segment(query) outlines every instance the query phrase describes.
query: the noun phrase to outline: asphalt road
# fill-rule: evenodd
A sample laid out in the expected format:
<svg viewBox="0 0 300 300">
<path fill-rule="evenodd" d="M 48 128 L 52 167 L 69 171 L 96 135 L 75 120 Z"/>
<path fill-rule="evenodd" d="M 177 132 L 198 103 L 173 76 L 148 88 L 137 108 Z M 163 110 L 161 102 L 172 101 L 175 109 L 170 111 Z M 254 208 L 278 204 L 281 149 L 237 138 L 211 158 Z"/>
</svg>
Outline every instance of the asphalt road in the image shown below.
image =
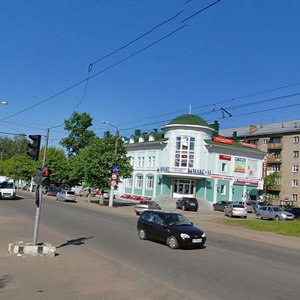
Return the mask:
<svg viewBox="0 0 300 300">
<path fill-rule="evenodd" d="M 0 200 L 0 299 L 157 299 L 297 299 L 299 295 L 300 271 L 300 256 L 299 249 L 276 246 L 267 243 L 244 239 L 242 229 L 239 237 L 206 228 L 207 238 L 206 248 L 194 250 L 171 250 L 167 246 L 152 242 L 138 240 L 136 232 L 136 223 L 137 217 L 133 214 L 120 214 L 117 208 L 96 208 L 76 203 L 63 203 L 44 197 L 38 241 L 52 244 L 57 247 L 57 256 L 53 258 L 47 257 L 19 257 L 7 254 L 8 243 L 21 241 L 32 242 L 35 212 L 34 200 L 29 198 L 14 201 Z"/>
</svg>

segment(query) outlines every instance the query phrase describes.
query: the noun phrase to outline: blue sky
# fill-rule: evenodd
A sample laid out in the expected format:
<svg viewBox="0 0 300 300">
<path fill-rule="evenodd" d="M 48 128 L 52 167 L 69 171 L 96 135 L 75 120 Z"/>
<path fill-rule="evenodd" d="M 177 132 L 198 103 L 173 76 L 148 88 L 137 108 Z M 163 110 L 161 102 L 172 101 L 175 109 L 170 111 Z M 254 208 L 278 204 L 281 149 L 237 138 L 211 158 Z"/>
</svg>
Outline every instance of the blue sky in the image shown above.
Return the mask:
<svg viewBox="0 0 300 300">
<path fill-rule="evenodd" d="M 149 132 L 176 117 L 188 112 L 191 104 L 192 113 L 200 116 L 210 123 L 217 118 L 222 129 L 246 125 L 300 119 L 300 38 L 300 0 L 222 0 L 201 12 L 199 11 L 217 1 L 195 0 L 44 0 L 0 0 L 0 31 L 1 35 L 0 60 L 0 99 L 10 103 L 0 106 L 0 132 L 43 134 L 50 128 L 50 145 L 58 145 L 59 140 L 67 135 L 62 124 L 75 110 L 80 113 L 87 112 L 93 119 L 93 129 L 100 137 L 107 128 L 114 132 L 115 128 L 102 124 L 105 120 L 118 127 L 122 135 L 129 136 L 137 129 Z"/>
</svg>

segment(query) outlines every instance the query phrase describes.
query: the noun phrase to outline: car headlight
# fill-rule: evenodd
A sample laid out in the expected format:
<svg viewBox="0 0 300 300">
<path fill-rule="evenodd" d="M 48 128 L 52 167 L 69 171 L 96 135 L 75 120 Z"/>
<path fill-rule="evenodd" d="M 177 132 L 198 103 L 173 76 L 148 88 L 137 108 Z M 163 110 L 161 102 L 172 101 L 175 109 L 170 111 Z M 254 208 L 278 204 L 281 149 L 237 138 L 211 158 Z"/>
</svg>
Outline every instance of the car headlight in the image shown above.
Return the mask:
<svg viewBox="0 0 300 300">
<path fill-rule="evenodd" d="M 283 213 L 280 215 L 284 218 L 286 218 L 288 216 L 284 213 Z"/>
<path fill-rule="evenodd" d="M 180 236 L 182 239 L 187 239 L 191 237 L 189 235 L 185 233 L 181 233 Z"/>
<path fill-rule="evenodd" d="M 207 236 L 206 235 L 205 232 L 203 232 L 201 237 L 203 238 Z"/>
</svg>

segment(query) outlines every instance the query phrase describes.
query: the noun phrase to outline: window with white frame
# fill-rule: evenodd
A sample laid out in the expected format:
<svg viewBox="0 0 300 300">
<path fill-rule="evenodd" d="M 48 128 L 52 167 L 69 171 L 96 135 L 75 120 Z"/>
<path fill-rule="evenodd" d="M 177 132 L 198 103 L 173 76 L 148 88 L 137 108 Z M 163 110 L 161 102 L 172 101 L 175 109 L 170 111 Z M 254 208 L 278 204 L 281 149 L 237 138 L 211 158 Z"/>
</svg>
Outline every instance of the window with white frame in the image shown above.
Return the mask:
<svg viewBox="0 0 300 300">
<path fill-rule="evenodd" d="M 152 163 L 151 167 L 155 167 L 156 163 L 156 157 L 154 156 L 152 156 Z"/>
<path fill-rule="evenodd" d="M 292 201 L 298 201 L 298 194 L 292 194 Z"/>
<path fill-rule="evenodd" d="M 149 176 L 146 177 L 146 189 L 153 189 L 154 185 L 154 177 L 149 175 Z"/>
<path fill-rule="evenodd" d="M 299 144 L 299 140 L 300 140 L 299 136 L 294 136 L 294 144 Z"/>
<path fill-rule="evenodd" d="M 274 181 L 276 185 L 281 185 L 281 177 L 275 177 Z"/>
<path fill-rule="evenodd" d="M 221 194 L 222 195 L 226 195 L 226 185 L 221 185 L 220 195 Z"/>
<path fill-rule="evenodd" d="M 292 187 L 298 187 L 299 185 L 299 183 L 297 179 L 293 179 L 295 180 L 292 180 Z"/>
<path fill-rule="evenodd" d="M 151 167 L 152 165 L 152 156 L 148 156 L 147 167 Z"/>
<path fill-rule="evenodd" d="M 299 170 L 299 166 L 297 165 L 293 165 L 292 168 L 292 172 L 298 172 Z"/>
<path fill-rule="evenodd" d="M 130 178 L 126 178 L 125 183 L 125 187 L 127 188 L 131 188 L 132 186 L 132 177 Z"/>
<path fill-rule="evenodd" d="M 223 162 L 222 161 L 221 168 L 222 173 L 223 172 L 227 172 L 227 163 Z"/>
<path fill-rule="evenodd" d="M 281 169 L 279 164 L 277 164 L 279 165 L 275 164 L 271 166 L 271 170 L 275 172 L 279 172 L 280 170 Z"/>
<path fill-rule="evenodd" d="M 292 157 L 296 158 L 299 158 L 299 151 L 293 151 L 294 156 Z"/>
<path fill-rule="evenodd" d="M 145 158 L 143 157 L 141 157 L 141 167 L 144 167 L 145 163 Z"/>
<path fill-rule="evenodd" d="M 141 157 L 138 157 L 138 167 L 141 167 Z"/>
<path fill-rule="evenodd" d="M 131 166 L 134 166 L 134 161 L 135 163 L 134 157 L 132 157 L 131 156 L 130 161 Z"/>
<path fill-rule="evenodd" d="M 175 164 L 174 162 L 175 167 L 193 167 L 194 165 L 194 155 L 195 143 L 195 139 L 194 137 L 182 136 L 178 136 L 180 137 L 176 137 L 176 141 L 175 160 Z"/>
<path fill-rule="evenodd" d="M 135 183 L 135 187 L 138 188 L 142 188 L 143 186 L 143 176 L 141 175 L 137 175 L 136 178 Z"/>
</svg>

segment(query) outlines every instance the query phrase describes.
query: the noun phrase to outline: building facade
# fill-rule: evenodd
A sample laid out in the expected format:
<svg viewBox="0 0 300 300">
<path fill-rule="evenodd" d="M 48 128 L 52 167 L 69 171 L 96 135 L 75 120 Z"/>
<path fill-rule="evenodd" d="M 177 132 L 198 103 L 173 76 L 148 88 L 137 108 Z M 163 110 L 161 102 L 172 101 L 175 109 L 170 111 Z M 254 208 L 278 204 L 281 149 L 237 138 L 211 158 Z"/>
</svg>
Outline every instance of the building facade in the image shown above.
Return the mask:
<svg viewBox="0 0 300 300">
<path fill-rule="evenodd" d="M 254 146 L 247 143 L 242 144 L 231 139 L 218 136 L 218 122 L 210 125 L 200 117 L 190 114 L 177 117 L 162 127 L 162 132 L 155 131 L 141 134 L 138 129 L 126 145 L 127 152 L 134 170 L 131 178 L 127 178 L 119 184 L 119 189 L 122 194 L 151 198 L 161 197 L 178 198 L 182 196 L 195 197 L 206 200 L 212 204 L 220 200 L 237 201 L 257 196 L 259 190 L 263 189 L 263 166 L 265 154 Z"/>
<path fill-rule="evenodd" d="M 300 120 L 294 120 L 292 121 L 254 125 L 236 128 L 221 130 L 221 135 L 228 137 L 232 137 L 233 134 L 237 139 L 258 146 L 256 147 L 267 154 L 266 161 L 267 175 L 276 172 L 276 183 L 271 189 L 267 190 L 267 194 L 270 195 L 272 202 L 277 205 L 282 205 L 286 204 L 299 205 L 300 199 Z"/>
</svg>

